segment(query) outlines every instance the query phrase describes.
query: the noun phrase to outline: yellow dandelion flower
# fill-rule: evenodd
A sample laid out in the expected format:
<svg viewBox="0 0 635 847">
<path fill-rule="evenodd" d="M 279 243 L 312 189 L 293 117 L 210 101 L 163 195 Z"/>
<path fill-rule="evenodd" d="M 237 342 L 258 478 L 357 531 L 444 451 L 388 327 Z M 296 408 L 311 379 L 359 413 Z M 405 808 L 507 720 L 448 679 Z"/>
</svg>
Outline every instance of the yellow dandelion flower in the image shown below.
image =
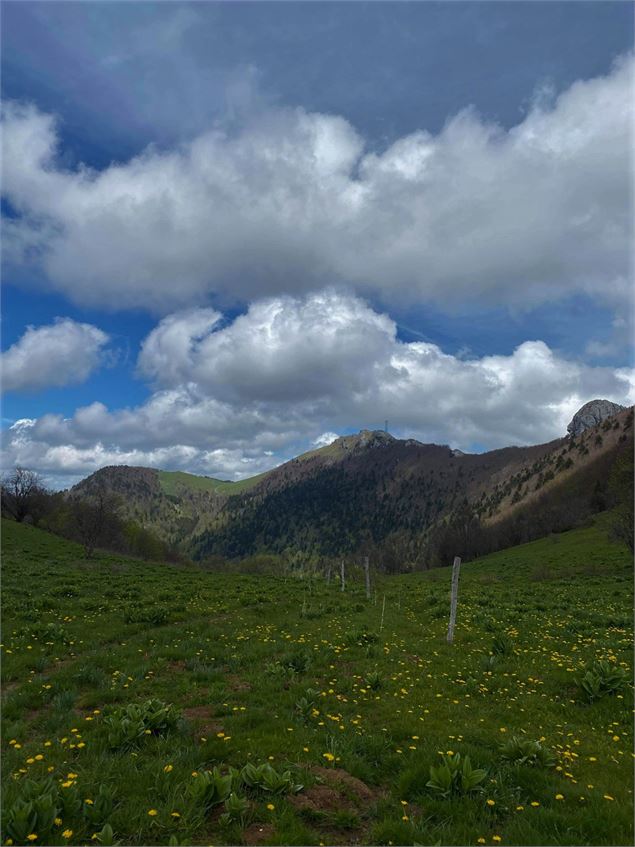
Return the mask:
<svg viewBox="0 0 635 847">
<path fill-rule="evenodd" d="M 564 795 L 563 795 L 559 793 L 555 795 L 555 799 L 558 800 L 564 800 Z"/>
<path fill-rule="evenodd" d="M 489 807 L 490 805 L 490 807 L 495 805 L 495 801 L 492 799 L 487 799 L 486 802 Z"/>
<path fill-rule="evenodd" d="M 275 809 L 275 805 L 271 803 L 268 803 L 267 805 L 267 809 L 271 811 L 272 811 Z"/>
<path fill-rule="evenodd" d="M 65 829 L 62 834 L 64 838 L 69 839 L 71 838 L 73 834 L 73 830 L 69 829 Z"/>
<path fill-rule="evenodd" d="M 157 816 L 158 812 L 156 809 L 150 809 L 147 814 L 152 817 Z"/>
<path fill-rule="evenodd" d="M 33 833 L 32 833 L 27 836 L 27 840 L 32 842 L 33 841 L 37 840 L 38 836 L 37 834 Z"/>
</svg>

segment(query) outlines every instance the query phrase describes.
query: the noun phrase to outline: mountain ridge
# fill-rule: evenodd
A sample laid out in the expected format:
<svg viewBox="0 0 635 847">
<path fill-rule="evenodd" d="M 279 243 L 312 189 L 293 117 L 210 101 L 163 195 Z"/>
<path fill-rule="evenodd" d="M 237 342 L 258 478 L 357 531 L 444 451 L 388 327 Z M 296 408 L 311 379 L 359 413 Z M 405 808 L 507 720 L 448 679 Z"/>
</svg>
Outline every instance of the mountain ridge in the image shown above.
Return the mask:
<svg viewBox="0 0 635 847">
<path fill-rule="evenodd" d="M 445 445 L 425 444 L 414 439 L 399 439 L 381 430 L 363 430 L 356 434 L 340 436 L 328 445 L 311 450 L 255 477 L 234 482 L 176 472 L 121 466 L 102 468 L 72 488 L 72 495 L 90 495 L 100 486 L 121 497 L 125 514 L 200 560 L 214 554 L 235 559 L 261 552 L 287 554 L 298 549 L 322 555 L 348 554 L 366 544 L 382 545 L 387 539 L 400 537 L 415 546 L 465 502 L 485 526 L 506 520 L 576 474 L 586 474 L 594 487 L 628 441 L 632 409 L 623 409 L 575 437 L 570 435 L 539 445 L 506 447 L 480 454 L 464 454 Z"/>
</svg>

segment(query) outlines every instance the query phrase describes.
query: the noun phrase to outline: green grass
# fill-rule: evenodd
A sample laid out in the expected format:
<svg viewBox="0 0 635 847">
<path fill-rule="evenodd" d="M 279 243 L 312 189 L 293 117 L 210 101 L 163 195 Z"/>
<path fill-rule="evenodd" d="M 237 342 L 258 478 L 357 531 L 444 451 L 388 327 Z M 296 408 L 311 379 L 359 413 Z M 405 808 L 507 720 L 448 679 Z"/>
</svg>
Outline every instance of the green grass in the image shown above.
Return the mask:
<svg viewBox="0 0 635 847">
<path fill-rule="evenodd" d="M 264 477 L 265 473 L 246 479 L 237 481 L 228 481 L 181 472 L 173 472 L 158 470 L 160 486 L 165 494 L 177 495 L 182 487 L 194 491 L 214 491 L 229 494 L 236 494 L 248 490 Z"/>
<path fill-rule="evenodd" d="M 51 795 L 60 823 L 44 822 L 32 844 L 108 843 L 107 822 L 117 842 L 128 844 L 314 844 L 497 844 L 633 844 L 632 687 L 588 704 L 575 680 L 592 661 L 604 658 L 632 675 L 632 566 L 625 548 L 610 543 L 601 523 L 498 553 L 462 567 L 455 644 L 446 644 L 450 569 L 375 580 L 377 600 L 365 601 L 361 578 L 351 570 L 348 591 L 322 580 L 211 574 L 194 568 L 153 565 L 103 553 L 86 563 L 79 547 L 30 527 L 3 521 L 2 761 L 3 775 L 3 844 L 9 817 L 27 796 Z M 235 791 L 247 800 L 247 813 L 229 821 L 222 804 L 205 809 L 191 786 L 204 770 L 238 768 L 270 762 L 278 773 L 289 770 L 302 792 L 274 794 L 236 783 Z M 475 792 L 442 796 L 428 787 L 429 770 L 452 750 L 487 773 Z M 154 699 L 174 705 L 177 717 L 129 743 L 111 730 L 120 708 Z M 500 746 L 514 735 L 538 742 L 555 758 L 555 767 L 514 763 L 503 758 Z M 492 655 L 493 641 L 501 635 L 506 651 Z"/>
</svg>

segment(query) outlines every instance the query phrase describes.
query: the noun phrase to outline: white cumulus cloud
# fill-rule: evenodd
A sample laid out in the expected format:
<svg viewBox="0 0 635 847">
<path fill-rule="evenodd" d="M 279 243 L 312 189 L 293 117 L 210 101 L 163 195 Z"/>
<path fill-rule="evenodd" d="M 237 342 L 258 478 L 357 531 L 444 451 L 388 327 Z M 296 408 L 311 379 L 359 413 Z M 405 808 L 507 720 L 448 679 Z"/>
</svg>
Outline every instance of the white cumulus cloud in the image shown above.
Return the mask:
<svg viewBox="0 0 635 847">
<path fill-rule="evenodd" d="M 69 318 L 59 318 L 51 325 L 37 327 L 29 326 L 19 340 L 0 356 L 3 391 L 22 391 L 61 386 L 82 382 L 101 364 L 103 349 L 109 340 L 108 334 L 90 324 L 77 322 Z"/>
<path fill-rule="evenodd" d="M 599 396 L 627 405 L 635 400 L 635 381 L 629 369 L 596 367 L 565 359 L 541 340 L 528 340 L 506 355 L 491 355 L 470 359 L 444 352 L 437 344 L 399 341 L 394 322 L 359 298 L 332 289 L 299 297 L 282 296 L 253 303 L 246 313 L 228 321 L 213 310 L 203 309 L 176 313 L 163 319 L 142 344 L 137 369 L 156 386 L 147 402 L 129 409 L 109 409 L 99 401 L 78 409 L 70 419 L 54 413 L 16 422 L 6 435 L 3 464 L 31 466 L 54 479 L 74 478 L 108 464 L 132 464 L 183 470 L 237 479 L 263 471 L 303 450 L 329 443 L 337 433 L 352 428 L 382 428 L 386 418 L 393 434 L 470 450 L 475 444 L 488 448 L 544 442 L 564 435 L 571 416 L 585 402 Z"/>
<path fill-rule="evenodd" d="M 521 122 L 508 130 L 486 122 L 469 108 L 450 119 L 440 133 L 414 132 L 380 152 L 367 152 L 365 141 L 343 117 L 297 110 L 265 110 L 235 133 L 216 128 L 170 151 L 149 148 L 136 158 L 97 171 L 62 166 L 55 120 L 32 106 L 10 103 L 5 106 L 3 191 L 20 217 L 10 221 L 5 235 L 7 260 L 16 265 L 36 260 L 52 287 L 80 303 L 114 308 L 141 307 L 167 311 L 202 304 L 211 293 L 245 301 L 283 294 L 300 294 L 330 284 L 348 284 L 357 293 L 450 305 L 470 301 L 533 305 L 583 291 L 617 307 L 630 298 L 631 179 L 633 59 L 620 60 L 607 76 L 575 83 L 548 104 L 539 98 Z"/>
</svg>

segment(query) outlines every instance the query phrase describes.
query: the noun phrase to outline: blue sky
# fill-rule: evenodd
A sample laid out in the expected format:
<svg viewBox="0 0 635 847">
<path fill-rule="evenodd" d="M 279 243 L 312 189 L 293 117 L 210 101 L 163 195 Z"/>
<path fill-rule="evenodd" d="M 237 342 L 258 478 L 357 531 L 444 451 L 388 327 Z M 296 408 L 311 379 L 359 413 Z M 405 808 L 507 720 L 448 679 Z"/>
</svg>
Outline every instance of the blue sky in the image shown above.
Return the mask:
<svg viewBox="0 0 635 847">
<path fill-rule="evenodd" d="M 55 485 L 64 485 L 106 463 L 151 464 L 234 478 L 261 470 L 335 434 L 390 422 L 395 433 L 477 450 L 556 437 L 574 409 L 597 394 L 631 403 L 632 278 L 629 245 L 633 6 L 628 3 L 381 3 L 20 3 L 3 5 L 2 94 L 5 104 L 3 313 L 5 466 L 17 462 L 35 467 Z"/>
</svg>

